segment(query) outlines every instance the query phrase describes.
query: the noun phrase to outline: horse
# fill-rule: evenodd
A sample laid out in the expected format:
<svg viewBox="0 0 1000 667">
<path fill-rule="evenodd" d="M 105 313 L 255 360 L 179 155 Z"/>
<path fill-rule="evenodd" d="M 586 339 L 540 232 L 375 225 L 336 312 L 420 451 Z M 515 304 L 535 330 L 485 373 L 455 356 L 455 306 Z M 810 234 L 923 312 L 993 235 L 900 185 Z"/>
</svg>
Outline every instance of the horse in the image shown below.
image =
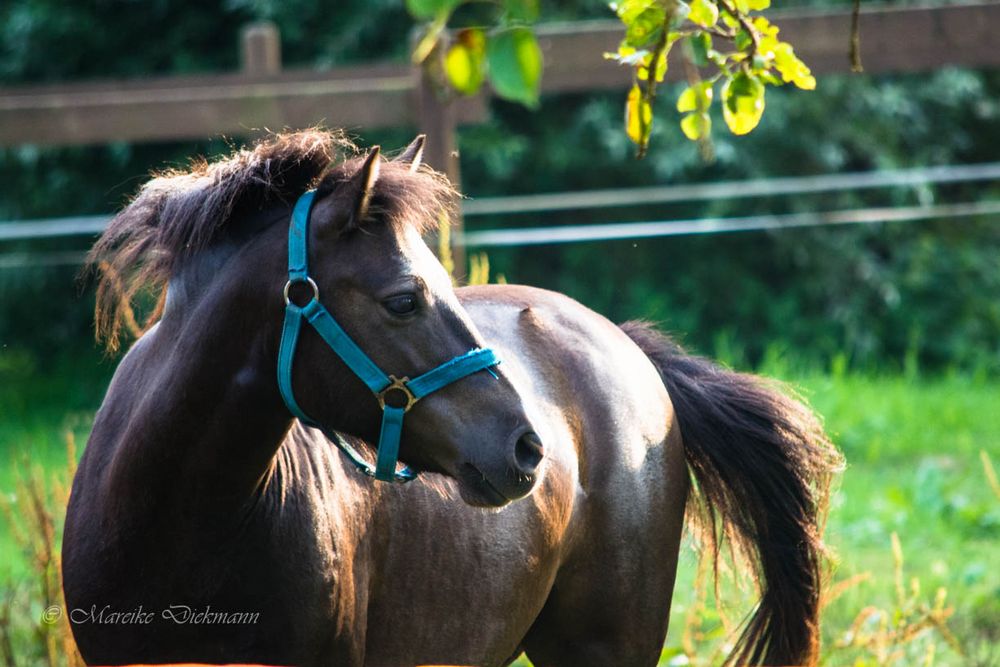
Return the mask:
<svg viewBox="0 0 1000 667">
<path fill-rule="evenodd" d="M 825 555 L 821 532 L 829 486 L 841 460 L 812 410 L 777 386 L 690 355 L 646 322 L 615 324 L 564 295 L 526 286 L 490 285 L 457 288 L 421 236 L 454 210 L 457 194 L 445 178 L 421 163 L 422 136 L 391 160 L 376 148 L 364 154 L 337 131 L 313 130 L 267 136 L 231 155 L 155 175 L 109 225 L 89 255 L 99 272 L 96 317 L 99 335 L 113 347 L 134 318 L 132 303 L 160 298 L 147 326 L 119 363 L 94 423 L 70 491 L 62 550 L 64 595 L 74 637 L 87 664 L 260 663 L 275 665 L 507 665 L 525 652 L 535 665 L 655 665 L 665 639 L 685 516 L 699 529 L 707 556 L 717 559 L 725 537 L 748 555 L 761 597 L 729 657 L 736 664 L 811 664 L 816 662 Z M 392 371 L 396 398 L 376 394 L 314 328 L 303 326 L 286 371 L 279 370 L 283 339 L 282 313 L 316 301 L 376 367 Z M 495 356 L 411 405 L 411 378 L 487 347 Z M 389 475 L 375 481 L 370 464 L 388 402 L 400 412 L 408 410 Z M 289 280 L 289 220 L 305 192 L 309 280 Z M 279 383 L 285 371 L 299 413 L 298 418 Z"/>
</svg>

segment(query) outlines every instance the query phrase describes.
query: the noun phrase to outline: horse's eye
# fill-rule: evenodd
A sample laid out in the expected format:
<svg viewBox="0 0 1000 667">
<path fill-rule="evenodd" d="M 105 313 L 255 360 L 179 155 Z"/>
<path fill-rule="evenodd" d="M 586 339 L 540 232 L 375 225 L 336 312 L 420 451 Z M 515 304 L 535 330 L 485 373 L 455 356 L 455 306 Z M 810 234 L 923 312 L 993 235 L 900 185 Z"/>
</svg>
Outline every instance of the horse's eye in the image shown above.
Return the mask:
<svg viewBox="0 0 1000 667">
<path fill-rule="evenodd" d="M 399 316 L 409 315 L 415 312 L 417 307 L 417 297 L 413 294 L 401 294 L 389 298 L 383 301 L 383 305 L 391 314 Z"/>
</svg>

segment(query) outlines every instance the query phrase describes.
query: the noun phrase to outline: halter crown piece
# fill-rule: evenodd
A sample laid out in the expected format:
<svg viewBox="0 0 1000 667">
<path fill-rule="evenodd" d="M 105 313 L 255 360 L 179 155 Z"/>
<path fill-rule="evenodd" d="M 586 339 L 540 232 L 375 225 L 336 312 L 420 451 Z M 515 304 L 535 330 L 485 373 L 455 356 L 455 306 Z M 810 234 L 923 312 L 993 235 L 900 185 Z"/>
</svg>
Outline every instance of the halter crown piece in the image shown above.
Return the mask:
<svg viewBox="0 0 1000 667">
<path fill-rule="evenodd" d="M 339 325 L 319 300 L 319 291 L 315 282 L 308 274 L 308 224 L 315 194 L 313 190 L 303 194 L 296 203 L 290 220 L 288 280 L 284 288 L 285 302 L 285 315 L 278 359 L 278 381 L 280 393 L 288 409 L 304 424 L 323 430 L 330 438 L 363 473 L 380 481 L 408 482 L 416 477 L 416 473 L 406 466 L 396 469 L 404 416 L 419 399 L 473 373 L 489 369 L 500 362 L 493 350 L 477 348 L 458 356 L 411 380 L 386 374 L 370 359 Z M 375 466 L 371 466 L 342 436 L 329 433 L 304 413 L 295 400 L 292 387 L 292 369 L 296 347 L 303 320 L 309 323 L 330 347 L 373 393 L 383 412 Z M 289 290 L 296 283 L 306 284 L 312 289 L 312 299 L 301 308 L 289 299 Z M 396 406 L 386 400 L 390 392 L 406 403 Z"/>
</svg>

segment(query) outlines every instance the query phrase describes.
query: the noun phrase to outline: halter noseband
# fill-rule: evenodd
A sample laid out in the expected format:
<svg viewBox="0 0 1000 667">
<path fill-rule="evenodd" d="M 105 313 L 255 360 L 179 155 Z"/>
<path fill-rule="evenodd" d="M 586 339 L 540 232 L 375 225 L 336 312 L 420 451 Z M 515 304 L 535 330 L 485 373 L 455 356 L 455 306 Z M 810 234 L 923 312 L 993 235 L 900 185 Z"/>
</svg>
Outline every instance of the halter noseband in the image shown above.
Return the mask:
<svg viewBox="0 0 1000 667">
<path fill-rule="evenodd" d="M 308 191 L 299 198 L 292 213 L 289 230 L 289 244 L 288 281 L 284 287 L 285 315 L 278 360 L 278 381 L 280 393 L 287 407 L 302 423 L 327 431 L 307 416 L 294 399 L 291 376 L 296 346 L 303 320 L 307 321 L 329 346 L 375 395 L 383 414 L 376 461 L 374 468 L 348 443 L 336 434 L 326 434 L 363 473 L 380 481 L 406 482 L 416 478 L 416 473 L 405 465 L 397 472 L 396 467 L 404 416 L 419 399 L 469 375 L 499 364 L 499 359 L 491 349 L 475 348 L 413 379 L 386 374 L 370 359 L 339 325 L 326 308 L 320 303 L 318 286 L 308 274 L 307 228 L 316 191 Z M 296 283 L 306 284 L 312 289 L 312 299 L 301 308 L 289 299 L 289 290 Z M 400 401 L 386 401 L 391 393 L 406 401 L 399 406 Z"/>
</svg>

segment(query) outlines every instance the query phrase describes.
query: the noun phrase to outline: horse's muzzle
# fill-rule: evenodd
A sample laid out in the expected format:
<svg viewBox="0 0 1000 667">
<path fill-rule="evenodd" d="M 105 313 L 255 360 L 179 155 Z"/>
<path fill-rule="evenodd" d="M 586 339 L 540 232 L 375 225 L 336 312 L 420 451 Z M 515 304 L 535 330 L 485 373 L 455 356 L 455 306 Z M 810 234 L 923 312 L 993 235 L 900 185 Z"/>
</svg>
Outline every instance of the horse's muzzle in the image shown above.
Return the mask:
<svg viewBox="0 0 1000 667">
<path fill-rule="evenodd" d="M 478 466 L 470 462 L 463 464 L 459 477 L 461 495 L 466 502 L 474 506 L 499 507 L 526 496 L 533 490 L 538 478 L 538 470 L 544 458 L 544 448 L 538 435 L 532 431 L 526 431 L 514 438 L 502 465 L 494 468 Z"/>
<path fill-rule="evenodd" d="M 533 478 L 544 457 L 544 448 L 538 435 L 533 431 L 528 431 L 519 437 L 515 444 L 511 461 L 514 470 L 521 476 Z"/>
</svg>

